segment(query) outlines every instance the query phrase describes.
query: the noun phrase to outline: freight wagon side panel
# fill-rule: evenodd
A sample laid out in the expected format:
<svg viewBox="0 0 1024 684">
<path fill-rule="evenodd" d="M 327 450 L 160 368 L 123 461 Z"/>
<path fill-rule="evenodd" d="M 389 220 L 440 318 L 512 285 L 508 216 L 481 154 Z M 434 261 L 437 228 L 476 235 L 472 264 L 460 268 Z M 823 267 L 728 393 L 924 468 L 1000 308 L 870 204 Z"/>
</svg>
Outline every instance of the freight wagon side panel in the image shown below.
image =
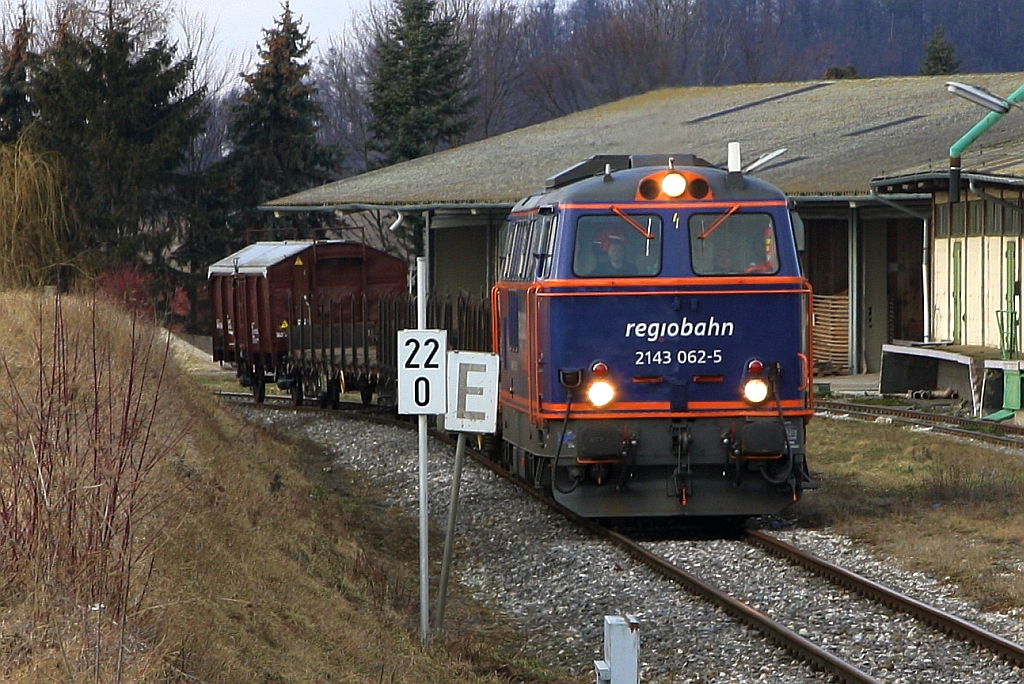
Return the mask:
<svg viewBox="0 0 1024 684">
<path fill-rule="evenodd" d="M 231 312 L 231 278 L 223 276 L 212 276 L 210 291 L 211 291 L 214 321 L 213 344 L 213 361 L 235 361 L 235 343 L 233 331 L 233 316 Z"/>
</svg>

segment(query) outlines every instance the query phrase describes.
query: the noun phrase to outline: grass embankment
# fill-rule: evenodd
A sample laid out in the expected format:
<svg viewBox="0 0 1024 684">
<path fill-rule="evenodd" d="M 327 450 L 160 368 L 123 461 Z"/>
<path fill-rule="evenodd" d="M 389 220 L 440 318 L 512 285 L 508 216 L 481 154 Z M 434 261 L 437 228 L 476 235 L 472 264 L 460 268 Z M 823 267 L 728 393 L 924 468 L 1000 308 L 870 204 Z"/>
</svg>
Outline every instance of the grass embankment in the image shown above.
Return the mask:
<svg viewBox="0 0 1024 684">
<path fill-rule="evenodd" d="M 822 480 L 821 489 L 809 493 L 792 511 L 806 523 L 826 525 L 877 546 L 882 553 L 902 559 L 906 566 L 954 579 L 966 593 L 991 608 L 1024 607 L 1024 470 L 1024 453 L 993 448 L 919 432 L 893 424 L 814 419 L 808 430 L 809 461 Z"/>
<path fill-rule="evenodd" d="M 416 525 L 375 502 L 375 494 L 328 471 L 329 460 L 311 444 L 283 444 L 229 412 L 167 359 L 165 339 L 111 306 L 89 300 L 41 298 L 34 294 L 0 294 L 4 317 L 0 333 L 0 562 L 0 680 L 7 682 L 447 682 L 556 681 L 518 656 L 518 636 L 502 630 L 458 597 L 449 607 L 449 637 L 424 648 L 419 643 Z"/>
</svg>

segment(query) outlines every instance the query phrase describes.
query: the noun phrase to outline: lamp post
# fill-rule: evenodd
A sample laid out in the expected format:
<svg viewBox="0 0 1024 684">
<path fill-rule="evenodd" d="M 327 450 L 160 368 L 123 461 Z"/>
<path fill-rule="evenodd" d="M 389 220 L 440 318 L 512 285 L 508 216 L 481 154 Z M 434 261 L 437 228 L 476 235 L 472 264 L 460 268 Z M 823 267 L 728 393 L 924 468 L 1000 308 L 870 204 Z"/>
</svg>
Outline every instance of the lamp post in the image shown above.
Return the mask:
<svg viewBox="0 0 1024 684">
<path fill-rule="evenodd" d="M 986 108 L 992 110 L 952 146 L 949 152 L 949 203 L 959 202 L 960 190 L 961 155 L 965 149 L 990 128 L 1010 110 L 1012 106 L 1019 106 L 1024 99 L 1024 84 L 1004 99 L 981 88 L 951 81 L 946 83 L 947 91 Z"/>
</svg>

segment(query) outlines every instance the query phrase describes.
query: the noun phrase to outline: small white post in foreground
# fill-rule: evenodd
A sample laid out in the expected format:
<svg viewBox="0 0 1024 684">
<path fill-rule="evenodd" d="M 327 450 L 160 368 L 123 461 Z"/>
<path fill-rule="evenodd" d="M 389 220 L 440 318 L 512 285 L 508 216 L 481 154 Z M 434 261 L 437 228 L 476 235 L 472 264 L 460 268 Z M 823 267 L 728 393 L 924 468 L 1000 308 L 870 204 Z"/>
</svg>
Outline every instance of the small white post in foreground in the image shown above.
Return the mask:
<svg viewBox="0 0 1024 684">
<path fill-rule="evenodd" d="M 604 616 L 604 660 L 594 662 L 596 677 L 596 684 L 639 684 L 638 658 L 639 650 L 639 620 L 630 614 L 623 616 Z"/>
</svg>

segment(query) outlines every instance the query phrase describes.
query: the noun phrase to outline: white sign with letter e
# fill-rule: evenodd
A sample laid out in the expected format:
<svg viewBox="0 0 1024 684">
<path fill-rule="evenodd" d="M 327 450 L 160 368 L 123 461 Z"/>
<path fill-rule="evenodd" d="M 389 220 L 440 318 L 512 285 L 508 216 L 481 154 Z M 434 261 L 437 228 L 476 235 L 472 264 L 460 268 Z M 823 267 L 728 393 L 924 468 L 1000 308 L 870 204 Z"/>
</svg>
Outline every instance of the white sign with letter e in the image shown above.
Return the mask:
<svg viewBox="0 0 1024 684">
<path fill-rule="evenodd" d="M 446 412 L 446 374 L 447 330 L 403 330 L 398 332 L 398 413 L 404 415 L 438 415 Z"/>
<path fill-rule="evenodd" d="M 456 432 L 492 433 L 496 430 L 498 385 L 498 355 L 489 353 L 477 352 L 454 351 L 448 353 L 448 393 L 449 401 L 448 410 L 445 415 L 445 429 Z"/>
</svg>

